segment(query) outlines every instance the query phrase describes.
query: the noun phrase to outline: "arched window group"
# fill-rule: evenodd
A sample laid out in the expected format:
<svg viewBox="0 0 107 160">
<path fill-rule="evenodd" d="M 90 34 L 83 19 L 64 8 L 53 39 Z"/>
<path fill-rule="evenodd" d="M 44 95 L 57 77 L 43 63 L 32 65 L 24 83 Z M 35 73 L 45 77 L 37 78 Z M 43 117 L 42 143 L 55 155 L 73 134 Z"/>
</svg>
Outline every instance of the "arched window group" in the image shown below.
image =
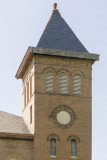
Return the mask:
<svg viewBox="0 0 107 160">
<path fill-rule="evenodd" d="M 24 87 L 24 106 L 26 106 L 28 102 L 32 95 L 32 77 L 31 75 L 30 79 L 29 79 Z"/>
<path fill-rule="evenodd" d="M 68 77 L 66 73 L 62 72 L 61 74 L 60 72 L 59 83 L 60 81 L 59 85 L 59 89 L 61 94 L 67 94 L 68 92 L 68 86 L 69 88 L 68 83 Z M 55 92 L 54 91 L 54 79 L 53 72 L 49 71 L 47 72 L 46 73 L 46 77 L 45 81 L 46 85 L 46 92 L 51 93 Z M 75 74 L 73 78 L 73 94 L 77 95 L 81 95 L 81 76 L 79 74 Z"/>
<path fill-rule="evenodd" d="M 60 143 L 60 138 L 56 135 L 52 134 L 48 136 L 47 140 L 50 141 L 50 156 L 52 157 L 56 157 L 56 141 L 59 141 Z M 80 142 L 80 140 L 77 136 L 73 135 L 73 136 L 68 137 L 67 141 L 69 142 L 70 140 L 71 144 L 71 149 L 70 154 L 71 152 L 71 158 L 77 158 L 77 142 L 81 143 Z"/>
</svg>

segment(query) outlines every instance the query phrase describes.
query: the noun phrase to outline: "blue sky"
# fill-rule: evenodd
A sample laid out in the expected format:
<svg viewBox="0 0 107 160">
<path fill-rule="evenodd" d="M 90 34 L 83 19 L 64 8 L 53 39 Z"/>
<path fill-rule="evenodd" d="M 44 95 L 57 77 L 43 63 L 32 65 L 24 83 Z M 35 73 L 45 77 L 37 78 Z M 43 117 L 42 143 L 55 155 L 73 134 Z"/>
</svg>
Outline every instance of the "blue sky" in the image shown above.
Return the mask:
<svg viewBox="0 0 107 160">
<path fill-rule="evenodd" d="M 29 46 L 36 46 L 43 31 L 51 15 L 53 8 L 53 3 L 57 2 L 59 11 L 61 15 L 65 20 L 74 32 L 90 53 L 100 54 L 100 61 L 95 63 L 93 66 L 92 93 L 92 103 L 93 107 L 92 111 L 92 137 L 92 160 L 107 160 L 106 152 L 107 150 L 107 91 L 106 93 L 107 87 L 107 40 L 107 1 L 105 0 L 58 0 L 55 1 L 51 0 L 4 0 L 6 1 L 0 0 L 0 46 L 0 58 L 1 56 L 0 71 L 1 75 L 0 82 L 0 109 L 7 112 L 21 116 L 22 114 L 22 84 L 21 80 L 16 80 L 15 75 L 21 62 L 28 47 Z"/>
</svg>

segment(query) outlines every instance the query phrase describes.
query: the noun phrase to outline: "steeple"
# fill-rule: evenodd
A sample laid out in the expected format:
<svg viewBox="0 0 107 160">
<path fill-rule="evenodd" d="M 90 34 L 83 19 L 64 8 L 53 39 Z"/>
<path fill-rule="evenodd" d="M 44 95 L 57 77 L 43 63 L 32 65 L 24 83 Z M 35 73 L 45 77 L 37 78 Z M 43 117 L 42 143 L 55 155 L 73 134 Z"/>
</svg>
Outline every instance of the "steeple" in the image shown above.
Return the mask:
<svg viewBox="0 0 107 160">
<path fill-rule="evenodd" d="M 22 61 L 16 74 L 17 79 L 22 78 L 22 88 L 23 108 L 22 112 L 24 121 L 31 133 L 27 140 L 32 140 L 31 145 L 28 141 L 27 149 L 26 146 L 26 140 L 24 145 L 19 145 L 23 148 L 22 152 L 26 153 L 26 149 L 32 155 L 24 158 L 27 160 L 43 160 L 41 159 L 48 160 L 54 159 L 63 160 L 67 159 L 67 160 L 76 158 L 79 160 L 91 160 L 92 132 L 92 92 L 92 66 L 94 62 L 99 60 L 99 55 L 95 54 L 89 53 L 73 32 L 65 21 L 61 16 L 57 9 L 57 5 L 55 2 L 53 12 L 47 25 L 38 43 L 37 47 L 29 47 Z M 20 149 L 18 145 L 15 145 L 19 148 L 16 148 L 20 154 Z M 21 143 L 16 141 L 17 144 Z"/>
<path fill-rule="evenodd" d="M 54 49 L 65 50 L 71 51 L 84 52 L 88 53 L 88 51 L 87 50 L 76 36 L 75 34 L 65 21 L 61 16 L 58 10 L 57 9 L 57 5 L 58 4 L 54 3 L 54 9 L 48 23 L 47 24 L 43 33 L 37 45 L 37 47 L 46 48 Z"/>
</svg>

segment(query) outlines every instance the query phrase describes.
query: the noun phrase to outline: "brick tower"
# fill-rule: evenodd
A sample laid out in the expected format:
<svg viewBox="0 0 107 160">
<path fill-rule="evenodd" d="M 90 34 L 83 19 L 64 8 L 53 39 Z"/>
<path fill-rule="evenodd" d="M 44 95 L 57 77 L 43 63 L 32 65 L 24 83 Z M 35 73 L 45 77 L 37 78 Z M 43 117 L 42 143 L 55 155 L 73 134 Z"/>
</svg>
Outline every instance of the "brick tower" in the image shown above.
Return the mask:
<svg viewBox="0 0 107 160">
<path fill-rule="evenodd" d="M 92 64 L 97 60 L 99 60 L 99 55 L 95 54 L 90 54 L 79 40 L 71 29 L 61 16 L 57 9 L 57 5 L 55 2 L 53 12 L 37 45 L 37 47 L 29 47 L 19 68 L 16 75 L 17 79 L 21 78 L 22 80 L 23 94 L 22 92 L 23 100 L 23 118 L 25 121 L 32 134 L 34 134 L 34 160 L 49 160 L 53 159 L 60 160 L 69 160 L 73 159 L 82 160 L 91 160 L 92 130 Z"/>
</svg>

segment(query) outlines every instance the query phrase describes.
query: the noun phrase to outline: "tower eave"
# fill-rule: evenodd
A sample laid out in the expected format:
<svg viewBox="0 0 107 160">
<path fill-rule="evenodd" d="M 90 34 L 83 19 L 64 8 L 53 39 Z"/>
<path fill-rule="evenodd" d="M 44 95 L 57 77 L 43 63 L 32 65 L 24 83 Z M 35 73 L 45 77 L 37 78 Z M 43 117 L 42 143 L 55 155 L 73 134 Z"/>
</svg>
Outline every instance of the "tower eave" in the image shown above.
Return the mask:
<svg viewBox="0 0 107 160">
<path fill-rule="evenodd" d="M 47 48 L 33 47 L 29 47 L 20 65 L 15 77 L 18 79 L 20 79 L 21 78 L 23 74 L 26 69 L 26 68 L 29 64 L 32 58 L 33 58 L 33 54 L 39 54 L 46 55 L 55 56 L 64 57 L 71 58 L 82 59 L 93 60 L 93 62 L 98 61 L 99 61 L 99 55 L 97 54 L 89 53 L 81 52 L 71 51 L 65 50 L 51 49 Z"/>
<path fill-rule="evenodd" d="M 17 79 L 20 79 L 22 76 L 26 68 L 29 64 L 29 63 L 31 60 L 33 56 L 32 49 L 34 47 L 29 47 L 21 63 L 15 76 Z"/>
</svg>

